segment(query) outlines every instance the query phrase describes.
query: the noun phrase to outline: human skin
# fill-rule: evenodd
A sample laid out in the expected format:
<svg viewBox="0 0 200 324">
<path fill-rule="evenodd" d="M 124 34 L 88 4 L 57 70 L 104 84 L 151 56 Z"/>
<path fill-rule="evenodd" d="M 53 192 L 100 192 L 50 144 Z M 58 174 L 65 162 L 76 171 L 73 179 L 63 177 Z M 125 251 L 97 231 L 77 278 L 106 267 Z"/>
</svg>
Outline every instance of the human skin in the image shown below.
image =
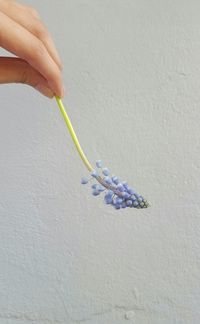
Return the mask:
<svg viewBox="0 0 200 324">
<path fill-rule="evenodd" d="M 62 79 L 62 64 L 54 43 L 48 31 L 41 20 L 36 10 L 32 7 L 20 4 L 12 0 L 0 0 L 0 46 L 16 56 L 12 57 L 0 57 L 0 84 L 7 83 L 24 83 L 29 85 L 40 91 L 44 95 L 51 98 L 55 95 L 62 97 L 64 96 L 64 89 Z"/>
</svg>

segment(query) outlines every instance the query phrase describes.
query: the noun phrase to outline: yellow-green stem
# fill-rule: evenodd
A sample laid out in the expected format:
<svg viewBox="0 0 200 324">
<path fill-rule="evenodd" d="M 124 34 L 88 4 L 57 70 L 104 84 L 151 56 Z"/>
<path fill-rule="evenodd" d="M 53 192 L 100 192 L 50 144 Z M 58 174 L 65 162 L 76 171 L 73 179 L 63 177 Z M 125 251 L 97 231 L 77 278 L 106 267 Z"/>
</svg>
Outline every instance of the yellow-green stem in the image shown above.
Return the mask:
<svg viewBox="0 0 200 324">
<path fill-rule="evenodd" d="M 73 141 L 80 156 L 85 165 L 89 171 L 95 170 L 94 169 L 91 164 L 90 164 L 81 147 L 70 120 L 65 109 L 63 104 L 61 98 L 57 96 L 55 96 L 57 103 L 59 107 L 61 113 L 63 117 L 68 129 Z"/>
</svg>

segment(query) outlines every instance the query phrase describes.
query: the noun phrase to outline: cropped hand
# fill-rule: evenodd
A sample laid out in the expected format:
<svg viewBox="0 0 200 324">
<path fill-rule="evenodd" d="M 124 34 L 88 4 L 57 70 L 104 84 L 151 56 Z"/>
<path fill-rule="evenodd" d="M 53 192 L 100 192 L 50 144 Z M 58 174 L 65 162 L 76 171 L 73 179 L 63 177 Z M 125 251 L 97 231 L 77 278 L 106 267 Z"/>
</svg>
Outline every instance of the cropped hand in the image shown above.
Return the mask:
<svg viewBox="0 0 200 324">
<path fill-rule="evenodd" d="M 42 22 L 37 12 L 34 8 L 20 4 L 12 0 L 0 0 L 0 46 L 15 55 L 17 57 L 0 57 L 0 83 L 24 83 L 32 86 L 46 96 L 51 98 L 55 95 L 62 97 L 64 94 L 61 71 L 62 69 L 61 61 L 52 39 L 49 33 Z"/>
</svg>

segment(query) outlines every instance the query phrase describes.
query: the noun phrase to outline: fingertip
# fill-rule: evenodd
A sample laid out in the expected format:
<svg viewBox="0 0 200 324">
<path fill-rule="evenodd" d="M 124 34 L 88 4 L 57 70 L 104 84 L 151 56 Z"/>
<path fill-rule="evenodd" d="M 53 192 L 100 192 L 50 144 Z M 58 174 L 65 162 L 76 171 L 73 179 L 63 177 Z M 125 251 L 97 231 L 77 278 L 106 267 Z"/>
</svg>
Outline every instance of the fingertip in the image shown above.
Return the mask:
<svg viewBox="0 0 200 324">
<path fill-rule="evenodd" d="M 56 89 L 55 88 L 55 84 L 50 82 L 49 81 L 49 85 L 51 89 L 54 89 L 55 89 L 54 92 L 53 90 L 54 94 L 55 95 L 59 97 L 62 98 L 65 96 L 65 87 L 62 85 L 58 87 L 57 85 L 56 88 Z"/>
</svg>

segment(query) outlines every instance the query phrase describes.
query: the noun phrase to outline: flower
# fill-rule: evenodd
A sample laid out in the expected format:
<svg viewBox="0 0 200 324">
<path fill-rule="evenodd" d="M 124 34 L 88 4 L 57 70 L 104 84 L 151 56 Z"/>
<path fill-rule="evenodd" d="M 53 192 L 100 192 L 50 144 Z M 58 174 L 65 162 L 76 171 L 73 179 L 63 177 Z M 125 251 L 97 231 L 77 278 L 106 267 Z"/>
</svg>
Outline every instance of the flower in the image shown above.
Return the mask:
<svg viewBox="0 0 200 324">
<path fill-rule="evenodd" d="M 116 209 L 127 208 L 127 207 L 140 209 L 149 207 L 149 203 L 141 195 L 137 194 L 135 190 L 129 186 L 126 181 L 121 181 L 115 176 L 109 176 L 110 173 L 107 167 L 102 168 L 102 160 L 96 161 L 96 165 L 98 169 L 102 169 L 102 177 L 97 170 L 93 169 L 90 173 L 93 179 L 95 179 L 99 182 L 91 185 L 93 196 L 99 196 L 104 191 L 104 202 L 109 205 L 113 206 Z M 88 183 L 88 179 L 84 177 L 81 179 L 81 183 L 84 184 Z"/>
</svg>

